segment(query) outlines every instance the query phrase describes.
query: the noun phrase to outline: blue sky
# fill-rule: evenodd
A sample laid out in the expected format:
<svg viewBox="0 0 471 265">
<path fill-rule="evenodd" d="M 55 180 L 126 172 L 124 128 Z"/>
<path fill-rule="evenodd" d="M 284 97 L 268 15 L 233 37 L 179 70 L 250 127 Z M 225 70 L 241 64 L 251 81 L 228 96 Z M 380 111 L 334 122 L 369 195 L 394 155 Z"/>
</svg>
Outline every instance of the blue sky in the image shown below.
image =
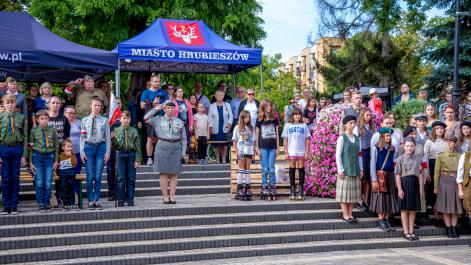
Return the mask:
<svg viewBox="0 0 471 265">
<path fill-rule="evenodd" d="M 300 54 L 301 50 L 307 46 L 306 39 L 310 32 L 316 32 L 318 26 L 316 19 L 317 14 L 315 0 L 260 0 L 264 10 L 261 15 L 265 22 L 263 26 L 267 34 L 266 38 L 262 43 L 264 50 L 264 54 L 268 54 L 272 55 L 276 53 L 281 53 L 285 62 L 292 56 L 296 56 Z M 443 11 L 434 9 L 429 12 L 429 17 L 443 14 Z"/>
</svg>

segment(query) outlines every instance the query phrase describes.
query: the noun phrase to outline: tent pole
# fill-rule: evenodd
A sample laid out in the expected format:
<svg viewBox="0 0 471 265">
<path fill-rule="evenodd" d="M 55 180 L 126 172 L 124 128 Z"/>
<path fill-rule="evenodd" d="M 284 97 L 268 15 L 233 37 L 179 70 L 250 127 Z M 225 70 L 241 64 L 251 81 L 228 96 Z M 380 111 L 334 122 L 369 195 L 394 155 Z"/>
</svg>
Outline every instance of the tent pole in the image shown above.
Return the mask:
<svg viewBox="0 0 471 265">
<path fill-rule="evenodd" d="M 231 91 L 232 95 L 236 95 L 236 74 L 234 73 L 232 73 L 232 86 Z"/>
<path fill-rule="evenodd" d="M 115 89 L 115 94 L 117 98 L 120 98 L 120 61 L 118 57 L 118 68 L 119 69 L 115 70 L 115 78 L 116 82 Z"/>
<path fill-rule="evenodd" d="M 263 64 L 264 63 L 260 64 L 260 91 L 261 99 L 263 99 Z"/>
</svg>

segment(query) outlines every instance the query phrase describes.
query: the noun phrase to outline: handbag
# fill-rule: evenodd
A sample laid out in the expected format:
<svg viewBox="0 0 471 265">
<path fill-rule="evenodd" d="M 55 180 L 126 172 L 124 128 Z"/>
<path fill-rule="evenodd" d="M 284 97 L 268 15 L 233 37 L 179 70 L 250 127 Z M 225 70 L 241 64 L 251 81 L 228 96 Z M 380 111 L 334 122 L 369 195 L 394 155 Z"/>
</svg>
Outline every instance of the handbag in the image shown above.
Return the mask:
<svg viewBox="0 0 471 265">
<path fill-rule="evenodd" d="M 381 169 L 376 171 L 378 185 L 378 189 L 372 191 L 375 192 L 386 193 L 387 191 L 387 187 L 386 182 L 387 172 L 383 170 L 386 163 L 390 154 L 390 150 L 388 150 L 387 155 L 382 165 Z"/>
</svg>

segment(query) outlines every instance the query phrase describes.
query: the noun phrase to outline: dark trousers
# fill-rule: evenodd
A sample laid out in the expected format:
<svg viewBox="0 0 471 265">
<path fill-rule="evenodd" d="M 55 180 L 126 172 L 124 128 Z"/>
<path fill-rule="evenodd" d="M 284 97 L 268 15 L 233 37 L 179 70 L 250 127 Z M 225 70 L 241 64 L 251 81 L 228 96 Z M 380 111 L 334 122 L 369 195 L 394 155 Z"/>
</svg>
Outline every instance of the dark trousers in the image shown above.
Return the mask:
<svg viewBox="0 0 471 265">
<path fill-rule="evenodd" d="M 112 150 L 111 149 L 109 161 L 107 163 L 107 182 L 108 196 L 113 198 L 116 194 L 116 151 Z"/>
<path fill-rule="evenodd" d="M 118 201 L 123 204 L 125 201 L 130 202 L 134 202 L 135 187 L 136 175 L 136 170 L 134 167 L 135 159 L 135 155 L 136 155 L 134 151 L 129 152 L 123 151 L 117 151 L 118 171 L 118 191 L 117 189 L 118 197 Z"/>
<path fill-rule="evenodd" d="M 206 158 L 207 142 L 207 137 L 203 137 L 201 135 L 198 139 L 197 147 L 198 159 L 204 159 Z"/>
<path fill-rule="evenodd" d="M 23 155 L 23 149 L 21 145 L 16 146 L 0 146 L 0 157 L 2 161 L 1 167 L 2 185 L 2 200 L 4 208 L 17 208 L 18 203 L 19 191 L 19 179 L 21 163 L 22 153 Z"/>
<path fill-rule="evenodd" d="M 61 186 L 61 199 L 63 203 L 64 206 L 71 206 L 75 204 L 75 194 L 74 190 L 75 176 L 64 176 L 60 174 L 59 174 Z"/>
</svg>

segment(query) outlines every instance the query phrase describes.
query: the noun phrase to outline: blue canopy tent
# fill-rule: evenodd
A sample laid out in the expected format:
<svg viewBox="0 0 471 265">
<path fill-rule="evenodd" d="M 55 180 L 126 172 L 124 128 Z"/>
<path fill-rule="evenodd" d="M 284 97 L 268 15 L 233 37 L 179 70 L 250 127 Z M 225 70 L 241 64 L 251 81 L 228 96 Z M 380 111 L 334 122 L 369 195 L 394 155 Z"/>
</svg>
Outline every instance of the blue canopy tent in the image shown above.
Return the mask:
<svg viewBox="0 0 471 265">
<path fill-rule="evenodd" d="M 117 54 L 113 52 L 92 48 L 74 43 L 62 38 L 48 30 L 26 12 L 0 12 L 0 31 L 2 34 L 2 40 L 0 43 L 0 79 L 8 76 L 12 76 L 18 80 L 23 81 L 39 81 L 46 80 L 52 82 L 66 82 L 76 78 L 85 74 L 96 76 L 102 75 L 113 70 L 117 69 Z"/>
<path fill-rule="evenodd" d="M 235 74 L 243 70 L 262 64 L 262 48 L 246 48 L 230 43 L 216 34 L 202 21 L 173 20 L 167 19 L 158 19 L 153 24 L 140 34 L 128 40 L 119 43 L 114 51 L 117 52 L 120 60 L 119 69 L 116 74 L 117 95 L 119 95 L 119 71 L 134 72 L 144 71 L 149 72 L 172 73 L 200 73 L 223 74 Z"/>
</svg>

